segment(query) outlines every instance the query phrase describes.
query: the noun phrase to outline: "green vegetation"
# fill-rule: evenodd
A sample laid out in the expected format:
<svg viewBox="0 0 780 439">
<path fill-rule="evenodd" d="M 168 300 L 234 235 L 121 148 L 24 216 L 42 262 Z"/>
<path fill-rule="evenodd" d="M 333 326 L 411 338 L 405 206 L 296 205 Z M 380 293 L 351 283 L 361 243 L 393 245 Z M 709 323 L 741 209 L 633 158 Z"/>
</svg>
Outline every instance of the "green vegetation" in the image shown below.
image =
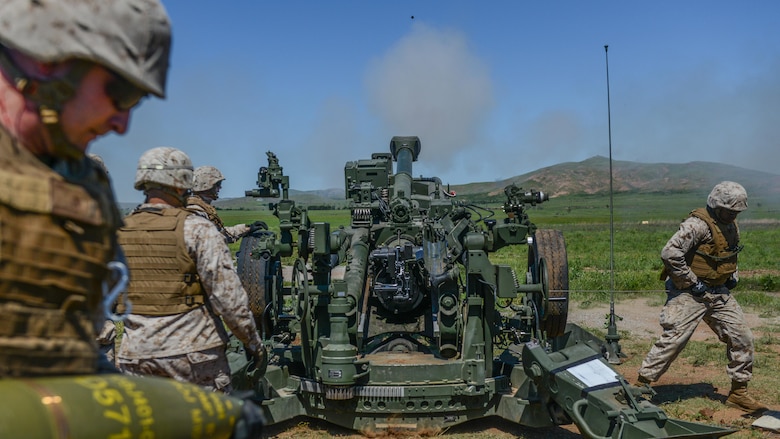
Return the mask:
<svg viewBox="0 0 780 439">
<path fill-rule="evenodd" d="M 610 247 L 613 247 L 614 289 L 617 295 L 631 297 L 641 293 L 656 293 L 662 291 L 663 283 L 658 279 L 661 268 L 660 250 L 690 210 L 702 204 L 701 197 L 685 194 L 625 194 L 614 197 L 615 208 L 612 233 L 610 229 L 609 197 L 599 196 L 575 196 L 555 198 L 543 204 L 530 208 L 529 215 L 537 227 L 563 230 L 567 245 L 571 293 L 575 299 L 585 302 L 603 302 L 609 299 L 612 281 Z M 780 292 L 780 228 L 776 227 L 780 220 L 780 209 L 765 202 L 741 214 L 739 219 L 744 249 L 740 256 L 741 280 L 737 292 Z M 265 221 L 271 230 L 278 231 L 278 221 L 268 209 L 256 210 L 219 210 L 225 224 L 250 223 L 257 220 Z M 511 265 L 519 274 L 526 270 L 526 249 L 522 247 L 504 248 L 491 257 L 495 263 Z M 350 225 L 349 210 L 316 210 L 308 213 L 311 221 L 331 223 L 331 228 Z M 768 298 L 762 304 L 760 299 L 747 299 L 759 306 L 770 305 L 769 309 L 780 309 L 774 298 Z M 498 220 L 504 217 L 499 205 L 493 205 Z M 235 253 L 239 246 L 231 243 L 231 248 Z M 614 235 L 614 244 L 610 245 L 610 235 Z"/>
<path fill-rule="evenodd" d="M 690 210 L 703 204 L 702 195 L 676 194 L 635 194 L 615 196 L 614 228 L 610 233 L 609 198 L 602 196 L 584 196 L 556 198 L 529 210 L 530 219 L 541 228 L 562 230 L 567 244 L 571 299 L 584 306 L 609 302 L 611 288 L 610 247 L 614 247 L 614 288 L 617 301 L 645 297 L 659 308 L 664 304 L 663 284 L 658 278 L 661 267 L 660 250 Z M 739 219 L 744 249 L 740 256 L 741 282 L 735 293 L 745 310 L 760 310 L 762 317 L 780 316 L 780 227 L 780 208 L 764 202 L 754 203 Z M 673 400 L 654 400 L 670 417 L 705 423 L 716 423 L 708 414 L 722 409 L 722 401 L 716 397 L 727 393 L 729 384 L 725 369 L 727 360 L 723 343 L 691 341 L 673 367 L 689 369 L 694 375 L 699 371 L 715 371 Z M 750 390 L 762 401 L 775 406 L 780 400 L 780 337 L 776 336 L 780 326 L 753 328 L 756 333 L 756 376 Z M 538 431 L 497 423 L 491 431 L 470 431 L 468 423 L 449 432 L 448 437 L 500 438 L 529 437 L 560 434 L 555 428 Z M 630 380 L 653 341 L 621 331 L 621 346 L 630 358 L 618 369 Z M 279 231 L 277 219 L 267 210 L 221 210 L 220 214 L 226 224 L 247 223 L 257 220 L 265 221 L 271 230 Z M 526 248 L 504 248 L 490 257 L 494 263 L 510 265 L 520 274 L 526 270 Z M 349 224 L 349 212 L 344 210 L 309 211 L 311 221 L 331 223 L 332 228 Z M 737 438 L 767 437 L 765 433 L 749 429 L 750 418 L 726 423 L 739 431 L 730 437 Z M 330 427 L 308 428 L 293 428 L 291 436 L 308 438 L 323 437 L 334 432 Z M 495 203 L 496 219 L 503 218 L 499 203 Z M 341 430 L 341 437 L 360 437 Z M 604 336 L 603 328 L 588 328 Z M 703 387 L 710 397 L 700 396 Z M 610 245 L 610 234 L 614 235 L 614 245 Z M 233 244 L 232 248 L 235 252 L 239 245 Z"/>
<path fill-rule="evenodd" d="M 678 194 L 620 194 L 614 197 L 613 229 L 610 233 L 609 197 L 590 195 L 559 197 L 529 209 L 531 220 L 541 228 L 557 229 L 563 231 L 568 251 L 570 286 L 573 294 L 584 294 L 587 300 L 604 301 L 608 296 L 612 280 L 610 272 L 610 235 L 614 235 L 614 254 L 613 258 L 615 291 L 624 294 L 659 291 L 664 287 L 658 277 L 661 269 L 660 250 L 691 209 L 702 204 L 702 196 L 682 193 Z M 741 282 L 739 291 L 780 291 L 780 245 L 780 227 L 780 209 L 768 202 L 751 202 L 751 208 L 739 216 L 739 223 L 745 248 L 740 256 Z M 219 210 L 225 224 L 250 223 L 257 220 L 264 220 L 271 230 L 279 230 L 278 221 L 268 209 L 252 210 Z M 496 263 L 512 265 L 519 272 L 525 272 L 525 249 L 521 247 L 501 249 L 492 257 Z M 312 221 L 330 223 L 332 228 L 349 225 L 349 210 L 316 210 L 308 213 Z M 491 206 L 498 219 L 503 218 L 500 203 Z M 238 244 L 231 244 L 231 250 L 238 251 Z"/>
</svg>

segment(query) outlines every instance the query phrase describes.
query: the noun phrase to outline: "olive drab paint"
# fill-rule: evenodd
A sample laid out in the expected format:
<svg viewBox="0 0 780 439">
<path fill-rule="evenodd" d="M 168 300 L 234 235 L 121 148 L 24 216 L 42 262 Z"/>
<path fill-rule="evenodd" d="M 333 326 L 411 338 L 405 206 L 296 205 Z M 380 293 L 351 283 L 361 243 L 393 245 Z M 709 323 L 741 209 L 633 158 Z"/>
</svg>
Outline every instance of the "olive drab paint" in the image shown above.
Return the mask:
<svg viewBox="0 0 780 439">
<path fill-rule="evenodd" d="M 134 438 L 185 438 L 195 439 L 230 438 L 241 414 L 244 401 L 215 392 L 208 391 L 198 386 L 169 379 L 150 377 L 137 377 L 119 374 L 105 374 L 20 380 L 0 380 L 0 437 L 7 438 L 20 438 L 57 439 L 67 437 L 84 439 L 99 438 L 129 439 Z"/>
<path fill-rule="evenodd" d="M 390 140 L 390 153 L 373 153 L 370 159 L 350 161 L 344 167 L 346 196 L 350 203 L 351 225 L 335 229 L 288 198 L 289 181 L 274 154 L 268 151 L 268 166 L 260 167 L 256 189 L 245 193 L 249 196 L 283 198 L 270 206 L 279 221 L 279 233 L 268 230 L 243 238 L 238 254 L 238 270 L 256 320 L 261 323 L 264 340 L 272 349 L 268 366 L 263 372 L 254 371 L 237 342 L 229 350 L 234 390 L 253 390 L 270 425 L 302 415 L 371 434 L 400 429 L 433 433 L 472 420 L 496 415 L 525 427 L 543 427 L 574 422 L 586 438 L 640 439 L 680 436 L 715 439 L 733 430 L 672 419 L 614 370 L 605 357 L 605 341 L 567 322 L 569 279 L 565 240 L 559 230 L 539 229 L 529 218 L 530 207 L 550 200 L 545 193 L 510 185 L 505 188 L 504 218 L 494 216 L 491 209 L 458 199 L 438 178 L 415 177 L 411 166 L 422 154 L 421 140 L 415 136 L 396 136 Z M 527 249 L 527 271 L 518 275 L 510 266 L 491 263 L 489 254 L 511 245 Z M 292 267 L 281 267 L 291 257 Z"/>
</svg>

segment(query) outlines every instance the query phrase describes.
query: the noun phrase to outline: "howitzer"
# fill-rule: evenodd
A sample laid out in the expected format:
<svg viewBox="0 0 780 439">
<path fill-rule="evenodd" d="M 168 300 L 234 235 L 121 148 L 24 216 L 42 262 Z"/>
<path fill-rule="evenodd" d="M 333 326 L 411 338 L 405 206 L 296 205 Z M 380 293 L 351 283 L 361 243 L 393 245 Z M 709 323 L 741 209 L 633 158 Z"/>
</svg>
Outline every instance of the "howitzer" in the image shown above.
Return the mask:
<svg viewBox="0 0 780 439">
<path fill-rule="evenodd" d="M 565 240 L 559 230 L 538 229 L 530 220 L 527 208 L 549 200 L 545 193 L 507 185 L 502 219 L 491 210 L 458 200 L 437 178 L 413 177 L 412 166 L 422 150 L 419 137 L 392 137 L 389 153 L 374 153 L 370 159 L 345 163 L 345 194 L 350 203 L 350 226 L 331 229 L 328 223 L 312 222 L 305 210 L 286 197 L 271 206 L 280 221 L 280 236 L 267 230 L 244 238 L 238 254 L 238 270 L 263 337 L 273 355 L 263 377 L 253 372 L 237 342 L 229 355 L 235 389 L 252 389 L 270 424 L 303 415 L 364 432 L 389 429 L 440 430 L 474 419 L 496 415 L 530 428 L 575 423 L 586 438 L 719 437 L 733 430 L 669 419 L 643 396 L 642 390 L 629 385 L 604 359 L 604 342 L 576 325 L 567 324 L 569 279 Z M 526 276 L 518 277 L 511 266 L 492 263 L 488 255 L 510 245 L 527 248 Z M 267 193 L 280 193 L 278 186 L 288 181 L 267 172 L 258 185 Z"/>
</svg>

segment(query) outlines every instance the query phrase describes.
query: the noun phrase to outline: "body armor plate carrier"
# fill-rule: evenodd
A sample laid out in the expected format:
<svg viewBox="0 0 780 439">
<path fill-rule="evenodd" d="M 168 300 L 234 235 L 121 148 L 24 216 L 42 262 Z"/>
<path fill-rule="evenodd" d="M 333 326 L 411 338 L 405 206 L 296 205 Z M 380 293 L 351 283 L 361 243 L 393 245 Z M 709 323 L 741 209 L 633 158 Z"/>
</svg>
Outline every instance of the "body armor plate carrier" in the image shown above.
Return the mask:
<svg viewBox="0 0 780 439">
<path fill-rule="evenodd" d="M 703 243 L 686 255 L 686 261 L 691 269 L 701 281 L 710 286 L 718 286 L 724 284 L 737 270 L 737 256 L 740 250 L 738 239 L 738 229 L 736 223 L 724 224 L 717 222 L 704 207 L 691 211 L 690 216 L 699 218 L 707 223 L 711 232 L 712 242 Z"/>
<path fill-rule="evenodd" d="M 194 261 L 188 254 L 184 240 L 184 223 L 187 216 L 191 214 L 188 210 L 177 208 L 145 209 L 136 211 L 125 219 L 126 225 L 119 231 L 119 241 L 125 252 L 131 272 L 131 279 L 128 290 L 128 295 L 134 314 L 149 315 L 168 315 L 184 313 L 204 304 L 205 299 Z M 125 312 L 124 306 L 120 304 L 118 308 L 119 312 Z"/>
<path fill-rule="evenodd" d="M 107 175 L 86 161 L 81 161 L 82 171 L 75 184 L 59 176 L 10 137 L 6 131 L 0 128 L 0 257 L 0 346 L 0 376 L 93 373 L 96 369 L 95 320 L 104 321 L 98 318 L 102 295 L 102 284 L 107 274 L 107 264 L 115 255 L 115 232 L 120 220 Z"/>
</svg>

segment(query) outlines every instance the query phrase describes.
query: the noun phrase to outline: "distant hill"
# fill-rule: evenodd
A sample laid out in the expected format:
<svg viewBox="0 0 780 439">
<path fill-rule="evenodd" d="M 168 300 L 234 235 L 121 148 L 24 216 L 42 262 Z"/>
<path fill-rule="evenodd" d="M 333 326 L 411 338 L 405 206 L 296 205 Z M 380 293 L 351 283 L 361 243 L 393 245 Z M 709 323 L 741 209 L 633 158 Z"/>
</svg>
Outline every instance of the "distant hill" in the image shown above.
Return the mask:
<svg viewBox="0 0 780 439">
<path fill-rule="evenodd" d="M 659 163 L 650 164 L 626 161 L 612 161 L 613 189 L 615 193 L 627 192 L 650 193 L 709 192 L 714 185 L 723 180 L 731 180 L 739 182 L 751 193 L 760 193 L 766 195 L 780 194 L 780 175 L 718 163 L 700 161 L 681 164 Z M 474 183 L 451 187 L 460 194 L 499 194 L 506 185 L 513 183 L 521 187 L 541 190 L 553 197 L 569 195 L 609 193 L 609 158 L 601 156 L 596 156 L 580 162 L 568 162 L 544 168 L 525 174 L 499 181 L 484 183 Z"/>
<path fill-rule="evenodd" d="M 345 193 L 343 188 L 333 188 L 329 189 L 308 191 L 289 190 L 289 197 L 297 203 L 307 206 L 319 205 L 322 206 L 330 206 L 335 208 L 348 206 L 348 202 L 345 198 Z M 241 197 L 239 198 L 232 198 L 220 199 L 214 202 L 215 207 L 223 209 L 255 209 L 259 207 L 267 207 L 269 203 L 276 202 L 278 198 L 263 198 Z"/>
<path fill-rule="evenodd" d="M 719 163 L 699 161 L 681 164 L 659 163 L 652 164 L 612 160 L 613 189 L 615 193 L 708 193 L 714 185 L 723 180 L 732 180 L 741 183 L 751 195 L 774 196 L 780 195 L 780 175 Z M 607 194 L 609 190 L 609 158 L 601 156 L 596 156 L 580 162 L 567 162 L 539 169 L 535 171 L 498 181 L 480 182 L 449 186 L 459 195 L 472 196 L 493 196 L 501 194 L 505 186 L 513 183 L 526 189 L 540 190 L 554 197 L 583 194 Z M 306 205 L 346 205 L 343 187 L 325 190 L 307 191 L 290 190 L 290 197 L 299 203 Z M 261 205 L 266 205 L 273 199 L 263 200 L 245 197 L 219 200 L 214 204 L 224 209 L 252 208 Z"/>
</svg>

